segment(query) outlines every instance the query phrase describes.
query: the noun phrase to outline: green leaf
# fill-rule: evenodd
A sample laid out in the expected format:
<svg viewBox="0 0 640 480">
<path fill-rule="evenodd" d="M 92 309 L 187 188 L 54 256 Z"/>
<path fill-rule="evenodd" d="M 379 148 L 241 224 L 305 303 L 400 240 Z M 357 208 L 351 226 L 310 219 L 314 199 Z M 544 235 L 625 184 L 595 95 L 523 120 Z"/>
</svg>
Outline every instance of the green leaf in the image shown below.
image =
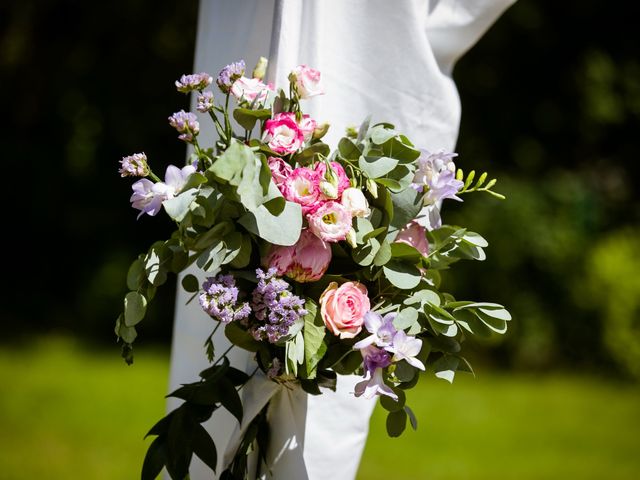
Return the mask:
<svg viewBox="0 0 640 480">
<path fill-rule="evenodd" d="M 449 383 L 453 383 L 455 373 L 460 362 L 458 357 L 449 355 L 444 355 L 434 363 L 433 367 L 435 372 L 435 377 L 448 381 Z"/>
<path fill-rule="evenodd" d="M 409 364 L 404 360 L 395 364 L 396 366 L 394 373 L 398 379 L 402 382 L 411 382 L 415 377 L 418 373 L 417 369 Z"/>
<path fill-rule="evenodd" d="M 406 405 L 403 407 L 409 418 L 410 422 L 411 425 L 414 431 L 417 430 L 418 426 L 418 422 L 413 411 L 412 412 L 411 408 Z"/>
<path fill-rule="evenodd" d="M 474 232 L 466 232 L 464 236 L 463 237 L 464 240 L 476 246 L 481 247 L 488 247 L 488 242 L 480 235 Z"/>
<path fill-rule="evenodd" d="M 233 230 L 233 225 L 229 222 L 223 221 L 216 224 L 211 228 L 198 236 L 192 247 L 195 250 L 201 250 L 206 248 L 221 240 L 229 233 Z"/>
<path fill-rule="evenodd" d="M 197 277 L 191 274 L 187 274 L 182 279 L 181 283 L 185 291 L 192 293 L 199 291 L 200 286 Z"/>
<path fill-rule="evenodd" d="M 147 300 L 143 295 L 135 291 L 131 291 L 125 296 L 124 303 L 124 324 L 129 327 L 134 326 L 142 320 L 146 314 Z"/>
<path fill-rule="evenodd" d="M 206 430 L 202 425 L 197 425 L 193 433 L 192 445 L 194 453 L 215 473 L 217 465 L 217 450 L 214 442 Z"/>
<path fill-rule="evenodd" d="M 308 312 L 304 317 L 304 327 L 303 331 L 304 339 L 304 360 L 306 376 L 309 380 L 315 378 L 318 364 L 324 355 L 327 349 L 327 345 L 323 341 L 325 336 L 326 330 L 324 323 L 320 315 L 317 304 L 311 298 L 305 298 L 305 308 Z"/>
<path fill-rule="evenodd" d="M 115 332 L 122 340 L 128 344 L 132 344 L 137 336 L 137 332 L 134 327 L 130 327 L 126 325 L 124 320 L 124 316 L 121 314 L 116 321 Z"/>
<path fill-rule="evenodd" d="M 420 304 L 420 308 L 423 308 L 425 304 L 440 306 L 441 302 L 440 295 L 439 297 L 438 293 L 430 289 L 423 289 L 416 292 L 402 302 L 406 305 Z"/>
<path fill-rule="evenodd" d="M 217 385 L 220 395 L 220 401 L 224 408 L 228 410 L 238 421 L 240 423 L 242 422 L 243 412 L 242 402 L 238 393 L 232 383 L 226 378 L 224 377 L 218 380 Z"/>
<path fill-rule="evenodd" d="M 254 110 L 243 108 L 236 108 L 233 112 L 233 116 L 240 126 L 246 130 L 252 131 L 254 127 L 257 120 L 262 120 L 267 119 L 271 117 L 271 109 L 262 109 Z"/>
<path fill-rule="evenodd" d="M 386 427 L 389 437 L 398 437 L 402 434 L 406 427 L 407 414 L 403 408 L 401 410 L 390 412 L 387 417 L 386 422 Z"/>
<path fill-rule="evenodd" d="M 250 235 L 243 235 L 242 237 L 240 249 L 234 259 L 229 264 L 234 268 L 242 268 L 246 267 L 249 263 L 251 258 L 252 248 L 252 243 Z"/>
<path fill-rule="evenodd" d="M 397 401 L 392 398 L 392 397 L 385 395 L 380 396 L 380 403 L 382 407 L 386 410 L 390 412 L 394 412 L 403 409 L 406 401 L 406 395 L 403 390 L 399 389 L 394 389 L 394 393 L 396 393 L 398 397 Z"/>
<path fill-rule="evenodd" d="M 377 145 L 381 145 L 385 143 L 389 140 L 398 135 L 398 132 L 392 129 L 385 128 L 381 125 L 377 125 L 369 130 L 369 136 L 372 142 Z"/>
<path fill-rule="evenodd" d="M 302 166 L 306 166 L 313 162 L 315 157 L 318 156 L 328 157 L 330 153 L 330 147 L 326 144 L 322 142 L 318 142 L 311 145 L 294 156 L 293 160 L 300 164 Z"/>
<path fill-rule="evenodd" d="M 192 455 L 191 443 L 190 441 L 195 424 L 194 420 L 190 417 L 190 413 L 187 409 L 187 404 L 184 404 L 174 411 L 168 430 L 167 441 L 167 461 L 166 466 L 169 473 L 173 478 L 183 478 L 188 474 L 188 470 Z"/>
<path fill-rule="evenodd" d="M 165 266 L 168 255 L 167 256 L 168 251 L 161 243 L 157 243 L 152 246 L 144 260 L 145 271 L 148 281 L 154 286 L 159 286 L 165 283 L 167 278 L 167 270 Z"/>
<path fill-rule="evenodd" d="M 249 231 L 259 236 L 266 241 L 273 244 L 285 246 L 290 246 L 295 244 L 299 237 L 302 226 L 302 214 L 300 205 L 292 202 L 286 202 L 285 208 L 279 215 L 275 216 L 270 213 L 268 209 L 261 205 L 256 210 L 248 212 L 237 221 Z"/>
<path fill-rule="evenodd" d="M 391 251 L 392 257 L 398 257 L 403 258 L 416 263 L 421 259 L 422 255 L 416 248 L 412 246 L 402 242 L 395 243 L 391 243 Z"/>
<path fill-rule="evenodd" d="M 390 194 L 393 207 L 393 218 L 390 224 L 394 229 L 399 230 L 406 226 L 410 221 L 417 217 L 423 205 L 422 200 L 422 195 L 412 188 L 407 188 L 400 192 Z"/>
<path fill-rule="evenodd" d="M 249 332 L 243 329 L 235 322 L 231 322 L 225 326 L 225 335 L 231 343 L 249 351 L 254 352 L 258 351 L 260 344 Z"/>
<path fill-rule="evenodd" d="M 374 179 L 379 178 L 392 171 L 398 164 L 398 160 L 387 157 L 368 157 L 360 156 L 358 163 L 360 169 L 364 172 L 367 177 Z"/>
<path fill-rule="evenodd" d="M 397 330 L 404 330 L 410 327 L 417 322 L 418 318 L 418 312 L 415 308 L 411 307 L 407 307 L 399 312 L 397 316 L 393 319 L 393 324 Z"/>
<path fill-rule="evenodd" d="M 380 247 L 373 260 L 374 265 L 379 266 L 385 265 L 391 258 L 392 254 L 391 253 L 391 247 L 388 241 L 385 239 L 380 245 Z"/>
<path fill-rule="evenodd" d="M 382 267 L 386 278 L 395 286 L 401 289 L 413 289 L 420 283 L 421 275 L 419 270 L 415 266 L 393 260 L 391 260 Z"/>
<path fill-rule="evenodd" d="M 355 161 L 359 159 L 361 152 L 358 148 L 353 141 L 346 137 L 340 139 L 338 146 L 338 150 L 340 154 L 343 158 L 348 160 Z"/>
<path fill-rule="evenodd" d="M 380 242 L 375 238 L 371 238 L 366 244 L 360 245 L 352 251 L 352 257 L 356 263 L 362 266 L 368 266 L 372 264 L 381 246 Z"/>
<path fill-rule="evenodd" d="M 191 188 L 170 199 L 164 201 L 163 206 L 166 212 L 174 221 L 179 222 L 183 221 L 185 217 L 190 210 L 190 206 L 197 196 L 198 190 L 194 188 Z"/>
<path fill-rule="evenodd" d="M 130 266 L 127 275 L 127 287 L 131 290 L 137 290 L 141 288 L 146 280 L 144 265 L 142 260 L 143 256 L 139 256 Z"/>
<path fill-rule="evenodd" d="M 222 240 L 216 240 L 215 243 L 206 249 L 197 257 L 196 262 L 198 267 L 207 272 L 215 272 L 222 264 L 226 255 L 226 250 Z"/>
<path fill-rule="evenodd" d="M 159 436 L 153 440 L 148 449 L 144 459 L 141 476 L 141 480 L 156 480 L 157 477 L 161 472 L 166 463 L 167 452 L 166 447 L 165 438 Z"/>
</svg>

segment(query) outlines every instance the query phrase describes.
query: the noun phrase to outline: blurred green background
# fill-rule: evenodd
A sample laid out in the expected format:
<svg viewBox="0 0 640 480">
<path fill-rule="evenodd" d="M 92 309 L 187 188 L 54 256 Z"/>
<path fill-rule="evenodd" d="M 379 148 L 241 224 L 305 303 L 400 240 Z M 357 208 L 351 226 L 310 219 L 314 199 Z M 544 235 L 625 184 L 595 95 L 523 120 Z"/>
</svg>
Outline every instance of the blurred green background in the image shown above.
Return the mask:
<svg viewBox="0 0 640 480">
<path fill-rule="evenodd" d="M 448 289 L 461 299 L 481 299 L 506 304 L 515 317 L 505 338 L 467 344 L 479 378 L 457 378 L 452 386 L 429 377 L 408 400 L 420 419 L 420 429 L 393 440 L 386 437 L 382 412 L 375 413 L 359 478 L 640 478 L 640 385 L 640 195 L 639 191 L 640 59 L 633 31 L 638 8 L 630 4 L 572 0 L 561 2 L 517 1 L 459 63 L 454 72 L 463 105 L 457 166 L 491 172 L 508 201 L 469 195 L 463 204 L 445 203 L 445 222 L 467 225 L 490 241 L 486 262 L 458 264 L 446 278 Z M 189 104 L 175 89 L 172 81 L 191 71 L 198 2 L 171 3 L 142 0 L 98 2 L 24 0 L 0 4 L 0 99 L 5 119 L 0 144 L 5 164 L 22 167 L 6 174 L 4 251 L 19 262 L 9 269 L 1 308 L 0 371 L 0 479 L 136 479 L 146 445 L 141 436 L 164 411 L 175 284 L 168 283 L 153 304 L 152 321 L 141 324 L 136 365 L 127 368 L 121 360 L 112 330 L 125 289 L 124 279 L 129 263 L 171 225 L 164 217 L 137 219 L 128 202 L 131 185 L 116 174 L 120 157 L 143 149 L 155 161 L 180 164 L 186 152 L 167 126 L 166 116 Z"/>
</svg>

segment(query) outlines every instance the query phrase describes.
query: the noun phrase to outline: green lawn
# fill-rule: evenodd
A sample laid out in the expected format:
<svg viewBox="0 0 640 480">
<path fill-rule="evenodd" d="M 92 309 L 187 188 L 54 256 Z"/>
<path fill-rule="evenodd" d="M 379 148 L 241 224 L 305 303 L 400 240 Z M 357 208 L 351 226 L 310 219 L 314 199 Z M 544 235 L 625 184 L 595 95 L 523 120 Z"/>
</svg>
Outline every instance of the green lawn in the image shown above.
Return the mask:
<svg viewBox="0 0 640 480">
<path fill-rule="evenodd" d="M 477 379 L 461 375 L 452 386 L 440 380 L 428 379 L 409 394 L 409 401 L 420 421 L 418 432 L 408 431 L 399 439 L 387 438 L 384 428 L 384 412 L 376 410 L 361 467 L 360 480 L 395 479 L 640 479 L 640 387 L 566 375 L 530 376 L 498 376 L 482 372 Z M 83 348 L 69 339 L 49 339 L 26 348 L 0 349 L 0 478 L 4 480 L 99 480 L 137 479 L 147 443 L 142 438 L 147 429 L 163 414 L 168 364 L 167 352 L 139 351 L 135 366 L 127 367 L 118 357 L 117 348 L 107 352 Z"/>
</svg>

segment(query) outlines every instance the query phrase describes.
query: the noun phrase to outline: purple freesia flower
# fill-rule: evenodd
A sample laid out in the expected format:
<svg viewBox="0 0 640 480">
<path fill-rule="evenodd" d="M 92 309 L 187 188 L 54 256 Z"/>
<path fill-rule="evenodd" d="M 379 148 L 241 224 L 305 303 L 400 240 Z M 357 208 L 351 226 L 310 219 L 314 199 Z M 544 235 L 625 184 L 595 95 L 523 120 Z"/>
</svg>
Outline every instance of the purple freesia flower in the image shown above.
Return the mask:
<svg viewBox="0 0 640 480">
<path fill-rule="evenodd" d="M 239 292 L 234 279 L 231 275 L 218 275 L 215 277 L 208 277 L 202 286 L 204 291 L 199 297 L 200 304 L 204 311 L 214 319 L 226 323 L 247 318 L 251 311 L 248 302 L 238 303 L 238 296 Z"/>
<path fill-rule="evenodd" d="M 370 344 L 361 350 L 365 372 L 364 380 L 356 384 L 354 390 L 355 397 L 363 396 L 365 398 L 370 399 L 377 395 L 386 395 L 397 401 L 398 397 L 389 386 L 384 383 L 383 373 L 383 369 L 391 364 L 391 360 L 390 356 L 387 352 Z"/>
<path fill-rule="evenodd" d="M 165 199 L 162 186 L 158 187 L 161 182 L 155 184 L 148 179 L 144 178 L 136 182 L 132 185 L 133 195 L 129 198 L 133 208 L 140 210 L 140 212 L 137 218 L 139 218 L 145 213 L 151 216 L 155 216 L 161 209 L 162 203 Z"/>
<path fill-rule="evenodd" d="M 133 208 L 140 210 L 138 218 L 145 213 L 154 217 L 160 210 L 163 202 L 168 199 L 175 197 L 181 191 L 190 175 L 196 171 L 195 165 L 188 165 L 180 169 L 173 165 L 169 165 L 165 171 L 165 182 L 158 182 L 154 183 L 145 178 L 135 182 L 132 186 L 133 193 L 130 199 Z"/>
<path fill-rule="evenodd" d="M 422 346 L 422 340 L 416 338 L 412 336 L 408 336 L 402 329 L 394 335 L 392 345 L 385 347 L 386 351 L 393 353 L 392 361 L 396 362 L 404 360 L 409 364 L 419 369 L 424 371 L 425 367 L 423 363 L 415 357 L 419 354 Z"/>
<path fill-rule="evenodd" d="M 455 165 L 452 159 L 457 156 L 457 153 L 448 153 L 441 150 L 435 153 L 431 153 L 422 149 L 422 153 L 418 160 L 418 167 L 413 180 L 413 187 L 418 191 L 423 192 L 425 187 L 427 188 L 423 200 L 425 205 L 430 205 L 435 204 L 447 198 L 462 201 L 456 194 L 463 186 L 463 182 L 455 178 Z"/>
<path fill-rule="evenodd" d="M 371 335 L 353 345 L 353 349 L 361 349 L 374 344 L 379 347 L 385 347 L 391 345 L 393 337 L 396 333 L 396 330 L 393 324 L 393 320 L 397 314 L 394 312 L 389 313 L 383 317 L 375 311 L 368 311 L 364 317 L 364 326 Z"/>
<path fill-rule="evenodd" d="M 178 91 L 184 93 L 188 93 L 194 90 L 201 90 L 207 87 L 212 83 L 213 79 L 208 73 L 203 72 L 198 74 L 182 75 L 179 81 L 176 81 L 175 84 Z"/>
<path fill-rule="evenodd" d="M 229 93 L 232 85 L 235 81 L 243 76 L 246 68 L 244 60 L 240 60 L 240 61 L 232 63 L 224 67 L 219 74 L 216 80 L 217 85 L 223 93 Z"/>
</svg>

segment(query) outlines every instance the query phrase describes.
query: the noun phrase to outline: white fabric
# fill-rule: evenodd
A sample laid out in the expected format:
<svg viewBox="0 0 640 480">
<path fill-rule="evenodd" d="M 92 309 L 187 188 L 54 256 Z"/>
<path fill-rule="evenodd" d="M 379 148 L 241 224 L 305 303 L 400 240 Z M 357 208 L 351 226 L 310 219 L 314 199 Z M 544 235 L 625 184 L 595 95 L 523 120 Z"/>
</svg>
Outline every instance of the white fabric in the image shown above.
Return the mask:
<svg viewBox="0 0 640 480">
<path fill-rule="evenodd" d="M 304 101 L 303 110 L 318 121 L 329 121 L 332 125 L 326 140 L 333 148 L 347 126 L 358 124 L 371 113 L 372 120 L 392 123 L 420 148 L 454 150 L 460 119 L 460 101 L 451 75 L 455 62 L 467 51 L 514 0 L 201 0 L 194 72 L 206 71 L 215 76 L 223 66 L 240 58 L 246 61 L 249 73 L 260 55 L 270 60 L 267 78 L 277 86 L 286 86 L 288 72 L 299 64 L 306 64 L 322 71 L 326 95 Z M 346 480 L 355 478 L 368 430 L 368 422 L 375 403 L 351 395 L 357 377 L 339 377 L 338 391 L 312 397 L 298 389 L 290 390 L 256 376 L 242 391 L 248 418 L 271 396 L 268 417 L 272 426 L 271 473 L 264 473 L 262 478 L 323 480 Z M 195 380 L 198 372 L 207 366 L 202 343 L 214 326 L 195 300 L 185 305 L 190 296 L 178 286 L 171 363 L 170 389 Z M 211 432 L 218 449 L 218 476 L 222 470 L 228 443 L 237 440 L 237 421 L 220 409 L 205 426 Z M 234 349 L 229 355 L 234 366 L 253 371 L 253 361 L 249 353 Z M 193 458 L 191 480 L 216 478 L 198 459 Z M 201 145 L 213 145 L 213 128 L 201 128 Z M 217 353 L 225 351 L 229 344 L 220 330 L 214 339 Z M 180 402 L 170 399 L 168 409 L 176 408 Z"/>
</svg>

